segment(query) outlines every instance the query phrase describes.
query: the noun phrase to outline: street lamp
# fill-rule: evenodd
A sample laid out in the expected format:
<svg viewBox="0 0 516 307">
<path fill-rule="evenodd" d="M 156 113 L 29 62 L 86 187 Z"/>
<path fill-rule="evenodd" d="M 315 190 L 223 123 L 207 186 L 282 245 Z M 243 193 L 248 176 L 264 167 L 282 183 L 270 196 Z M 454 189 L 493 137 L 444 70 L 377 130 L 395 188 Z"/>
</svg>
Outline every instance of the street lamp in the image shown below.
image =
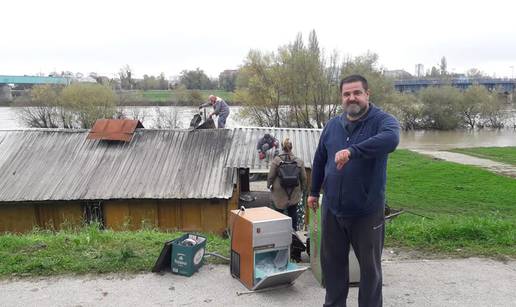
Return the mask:
<svg viewBox="0 0 516 307">
<path fill-rule="evenodd" d="M 512 65 L 508 67 L 511 68 L 511 79 L 514 79 L 514 66 Z"/>
</svg>

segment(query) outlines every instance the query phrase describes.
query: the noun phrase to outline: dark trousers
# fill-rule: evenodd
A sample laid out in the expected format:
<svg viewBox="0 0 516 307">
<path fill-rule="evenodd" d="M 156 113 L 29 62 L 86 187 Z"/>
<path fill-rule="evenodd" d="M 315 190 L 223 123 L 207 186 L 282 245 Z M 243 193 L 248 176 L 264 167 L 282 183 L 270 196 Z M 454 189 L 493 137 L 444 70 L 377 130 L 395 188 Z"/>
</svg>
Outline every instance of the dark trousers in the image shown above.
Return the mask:
<svg viewBox="0 0 516 307">
<path fill-rule="evenodd" d="M 346 306 L 349 286 L 349 262 L 348 257 L 351 244 L 360 265 L 360 281 L 358 302 L 360 306 L 366 307 L 382 306 L 382 280 L 381 257 L 384 241 L 384 208 L 367 216 L 353 217 L 337 217 L 328 210 L 323 209 L 322 230 L 321 264 L 326 290 L 326 294 L 324 306 Z"/>
<path fill-rule="evenodd" d="M 284 209 L 277 209 L 277 211 L 287 215 L 292 218 L 292 228 L 295 230 L 293 231 L 297 231 L 298 223 L 298 219 L 297 206 L 299 205 L 291 205 Z"/>
</svg>

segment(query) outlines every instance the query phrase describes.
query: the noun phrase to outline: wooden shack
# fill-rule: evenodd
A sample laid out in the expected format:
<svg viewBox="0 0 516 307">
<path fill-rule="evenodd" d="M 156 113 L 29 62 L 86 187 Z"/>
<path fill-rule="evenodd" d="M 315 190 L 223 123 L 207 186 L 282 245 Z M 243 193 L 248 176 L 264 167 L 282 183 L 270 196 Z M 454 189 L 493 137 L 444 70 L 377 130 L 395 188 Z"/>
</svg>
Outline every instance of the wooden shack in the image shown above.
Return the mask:
<svg viewBox="0 0 516 307">
<path fill-rule="evenodd" d="M 204 130 L 165 130 L 143 129 L 137 121 L 108 121 L 90 130 L 40 129 L 0 131 L 0 232 L 26 232 L 35 228 L 58 229 L 97 220 L 107 228 L 117 230 L 133 230 L 145 227 L 154 227 L 164 230 L 199 231 L 221 233 L 228 228 L 229 210 L 238 208 L 241 193 L 249 191 L 249 173 L 268 173 L 268 160 L 258 160 L 256 152 L 256 142 L 265 133 L 270 133 L 280 140 L 288 136 L 293 141 L 295 154 L 304 160 L 308 175 L 321 131 L 317 129 L 263 128 L 208 129 Z"/>
<path fill-rule="evenodd" d="M 89 130 L 34 130 L 0 131 L 0 231 L 22 232 L 31 230 L 35 227 L 59 229 L 64 226 L 75 225 L 95 219 L 101 221 L 109 229 L 138 229 L 142 227 L 157 227 L 164 230 L 205 231 L 221 233 L 226 229 L 229 210 L 237 208 L 239 192 L 235 171 L 225 166 L 232 135 L 232 130 L 163 130 L 135 129 L 129 141 L 123 141 L 88 138 Z"/>
</svg>

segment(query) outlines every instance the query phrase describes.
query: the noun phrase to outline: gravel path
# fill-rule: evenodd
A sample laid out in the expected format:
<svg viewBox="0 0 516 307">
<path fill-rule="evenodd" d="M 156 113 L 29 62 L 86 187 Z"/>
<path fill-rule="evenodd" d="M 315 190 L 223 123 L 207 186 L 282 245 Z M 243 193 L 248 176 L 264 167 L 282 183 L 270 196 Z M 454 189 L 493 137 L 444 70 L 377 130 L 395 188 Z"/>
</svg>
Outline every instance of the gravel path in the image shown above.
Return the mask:
<svg viewBox="0 0 516 307">
<path fill-rule="evenodd" d="M 140 274 L 115 274 L 12 279 L 0 280 L 0 306 L 261 306 L 322 306 L 325 291 L 318 284 L 308 269 L 291 287 L 263 292 L 241 295 L 236 293 L 248 291 L 240 282 L 230 276 L 228 266 L 222 265 L 204 265 L 199 272 L 188 278 L 167 273 L 163 274 L 144 273 Z M 390 257 L 383 261 L 384 279 L 384 306 L 515 306 L 516 290 L 516 261 L 511 261 L 506 263 L 479 258 L 430 260 L 398 259 Z M 351 288 L 349 296 L 349 306 L 356 306 L 358 288 Z"/>
<path fill-rule="evenodd" d="M 416 149 L 412 149 L 412 151 L 422 154 L 434 157 L 435 158 L 457 163 L 476 166 L 480 167 L 499 174 L 511 177 L 516 178 L 516 167 L 511 165 L 486 159 L 480 158 L 475 157 L 463 154 L 445 151 L 437 151 Z"/>
</svg>

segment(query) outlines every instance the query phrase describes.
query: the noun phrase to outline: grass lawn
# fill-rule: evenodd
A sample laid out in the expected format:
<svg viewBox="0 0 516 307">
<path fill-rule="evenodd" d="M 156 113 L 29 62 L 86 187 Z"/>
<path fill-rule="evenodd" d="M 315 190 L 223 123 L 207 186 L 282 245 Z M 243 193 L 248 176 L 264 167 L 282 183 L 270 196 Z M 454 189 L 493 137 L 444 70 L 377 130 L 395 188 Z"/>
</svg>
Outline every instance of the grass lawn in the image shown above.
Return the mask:
<svg viewBox="0 0 516 307">
<path fill-rule="evenodd" d="M 494 257 L 516 257 L 516 179 L 500 176 L 478 168 L 437 160 L 404 150 L 399 150 L 390 157 L 388 169 L 387 197 L 389 205 L 395 208 L 402 208 L 431 217 L 432 220 L 405 214 L 388 223 L 386 242 L 387 246 L 397 246 L 431 252 L 448 253 L 461 256 L 482 255 Z"/>
<path fill-rule="evenodd" d="M 178 102 L 178 94 L 176 90 L 150 90 L 146 91 L 136 91 L 128 93 L 124 93 L 130 101 L 142 102 L 155 103 Z M 220 97 L 228 101 L 233 101 L 233 93 L 221 90 L 195 90 L 200 93 L 204 101 L 208 101 L 208 96 L 212 94 Z M 187 90 L 187 97 L 189 92 L 193 92 Z"/>
<path fill-rule="evenodd" d="M 482 158 L 488 159 L 504 163 L 511 164 L 516 166 L 516 147 L 482 147 L 478 148 L 460 148 L 449 150 L 453 152 L 461 153 L 477 157 Z"/>
<path fill-rule="evenodd" d="M 148 99 L 150 101 L 157 102 L 170 101 L 175 100 L 176 96 L 174 91 L 170 90 L 149 90 L 147 91 L 141 91 L 139 92 L 142 96 L 144 99 Z"/>
<path fill-rule="evenodd" d="M 388 223 L 386 235 L 386 246 L 445 255 L 462 256 L 484 256 L 496 258 L 516 258 L 516 180 L 494 174 L 478 168 L 436 160 L 405 150 L 398 150 L 389 159 L 387 195 L 389 205 L 394 208 L 402 208 L 433 218 L 429 219 L 405 213 Z M 76 231 L 63 231 L 55 233 L 48 231 L 37 231 L 22 235 L 5 234 L 0 236 L 0 277 L 14 274 L 31 275 L 44 275 L 66 273 L 138 271 L 150 271 L 165 241 L 179 237 L 182 233 L 170 233 L 151 230 L 128 232 L 101 231 L 92 225 Z M 213 235 L 208 235 L 207 250 L 227 257 L 229 253 L 229 240 Z M 217 258 L 209 257 L 210 262 L 223 262 Z"/>
<path fill-rule="evenodd" d="M 112 232 L 99 230 L 97 226 L 93 225 L 74 231 L 70 230 L 53 233 L 49 231 L 36 231 L 22 235 L 14 235 L 8 234 L 0 236 L 0 276 L 4 276 L 16 274 L 29 275 L 44 275 L 68 273 L 84 273 L 127 272 L 150 271 L 156 260 L 163 246 L 163 242 L 180 237 L 182 233 L 169 233 L 152 230 Z M 229 241 L 215 235 L 207 234 L 207 251 L 212 252 L 228 257 L 229 253 Z M 224 261 L 214 257 L 206 257 L 208 262 L 221 263 Z"/>
</svg>

